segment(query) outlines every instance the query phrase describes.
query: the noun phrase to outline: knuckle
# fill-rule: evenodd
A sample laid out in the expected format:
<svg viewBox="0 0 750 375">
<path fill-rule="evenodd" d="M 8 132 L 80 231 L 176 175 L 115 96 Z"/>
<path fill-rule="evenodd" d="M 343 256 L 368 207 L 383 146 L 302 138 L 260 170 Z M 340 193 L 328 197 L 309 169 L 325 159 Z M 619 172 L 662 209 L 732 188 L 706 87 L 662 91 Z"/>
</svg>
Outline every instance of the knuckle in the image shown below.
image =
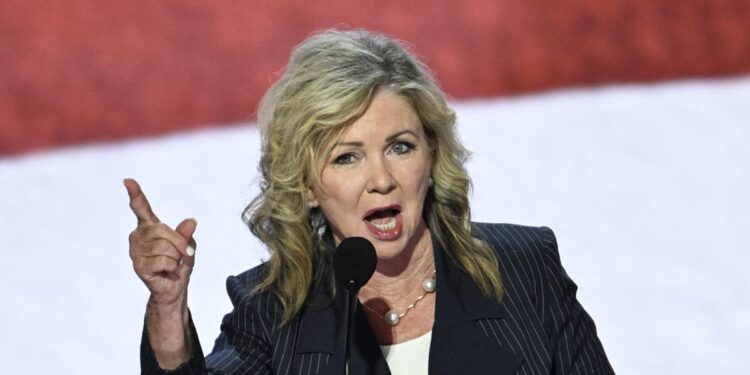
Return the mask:
<svg viewBox="0 0 750 375">
<path fill-rule="evenodd" d="M 164 240 L 161 239 L 156 241 L 153 244 L 152 250 L 152 254 L 162 254 L 164 253 L 166 249 L 166 245 Z"/>
<path fill-rule="evenodd" d="M 143 227 L 143 237 L 152 240 L 162 237 L 158 224 L 148 224 Z"/>
<path fill-rule="evenodd" d="M 153 254 L 164 256 L 174 259 L 178 259 L 181 257 L 181 253 L 179 251 L 172 243 L 165 239 L 160 239 L 155 242 Z"/>
<path fill-rule="evenodd" d="M 158 222 L 160 223 L 151 224 L 150 228 L 151 234 L 157 237 L 165 237 L 168 233 L 170 229 L 166 224 Z"/>
<path fill-rule="evenodd" d="M 136 273 L 139 277 L 143 277 L 147 272 L 146 271 L 146 266 L 143 261 L 144 260 L 138 259 L 134 259 L 133 262 L 133 267 Z"/>
<path fill-rule="evenodd" d="M 177 236 L 175 240 L 176 244 L 175 245 L 180 248 L 183 249 L 184 249 L 189 245 L 188 240 L 183 237 L 180 235 L 181 236 Z"/>
<path fill-rule="evenodd" d="M 166 253 L 167 252 L 173 248 L 173 245 L 167 240 L 163 238 L 160 238 L 154 242 L 154 250 L 160 254 Z"/>
<path fill-rule="evenodd" d="M 143 202 L 142 202 L 137 198 L 133 199 L 130 203 L 131 210 L 139 214 L 143 212 L 144 208 Z"/>
<path fill-rule="evenodd" d="M 138 245 L 131 248 L 133 261 L 135 262 L 136 260 L 144 262 L 149 258 L 150 258 L 152 250 L 152 246 L 141 243 Z"/>
<path fill-rule="evenodd" d="M 177 262 L 176 262 L 172 259 L 168 257 L 164 256 L 165 257 L 159 257 L 156 262 L 158 266 L 159 270 L 165 270 L 171 272 L 175 270 L 176 266 Z"/>
<path fill-rule="evenodd" d="M 143 233 L 144 237 L 151 237 L 155 231 L 155 229 L 154 224 L 146 224 L 142 226 L 141 226 L 139 230 L 141 230 Z"/>
<path fill-rule="evenodd" d="M 154 275 L 162 271 L 158 259 L 150 259 L 146 261 L 145 260 L 143 269 L 147 275 Z"/>
</svg>

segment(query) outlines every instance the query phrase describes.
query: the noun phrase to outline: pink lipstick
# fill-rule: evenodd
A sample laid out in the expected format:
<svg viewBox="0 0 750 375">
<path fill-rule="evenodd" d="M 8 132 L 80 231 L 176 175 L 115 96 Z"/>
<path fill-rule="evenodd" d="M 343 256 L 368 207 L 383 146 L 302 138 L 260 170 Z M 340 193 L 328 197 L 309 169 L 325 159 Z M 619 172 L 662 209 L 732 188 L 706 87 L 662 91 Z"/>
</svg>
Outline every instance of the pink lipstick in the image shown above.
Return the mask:
<svg viewBox="0 0 750 375">
<path fill-rule="evenodd" d="M 401 233 L 403 225 L 403 217 L 401 213 L 401 207 L 398 205 L 390 205 L 392 206 L 381 207 L 368 211 L 364 218 L 367 228 L 374 237 L 381 240 L 393 240 L 399 237 Z"/>
</svg>

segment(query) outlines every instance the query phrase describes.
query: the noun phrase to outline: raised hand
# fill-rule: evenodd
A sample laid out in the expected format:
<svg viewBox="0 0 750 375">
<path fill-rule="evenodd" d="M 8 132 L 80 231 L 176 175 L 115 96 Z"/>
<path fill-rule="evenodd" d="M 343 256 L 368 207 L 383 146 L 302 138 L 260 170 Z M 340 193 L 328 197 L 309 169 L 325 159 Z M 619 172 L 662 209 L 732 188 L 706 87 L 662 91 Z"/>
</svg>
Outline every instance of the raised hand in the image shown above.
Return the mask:
<svg viewBox="0 0 750 375">
<path fill-rule="evenodd" d="M 152 301 L 161 304 L 176 303 L 186 290 L 190 275 L 194 265 L 195 243 L 192 238 L 197 224 L 194 219 L 187 219 L 181 222 L 174 230 L 167 225 L 161 222 L 153 212 L 145 195 L 136 181 L 132 179 L 125 179 L 124 182 L 130 198 L 130 206 L 137 219 L 137 226 L 130 234 L 129 238 L 130 248 L 130 254 L 135 271 L 151 292 Z"/>
<path fill-rule="evenodd" d="M 194 266 L 196 245 L 193 236 L 197 223 L 194 219 L 185 219 L 174 229 L 161 222 L 153 212 L 145 195 L 136 181 L 132 179 L 125 179 L 124 183 L 130 199 L 130 206 L 137 219 L 137 227 L 129 234 L 130 254 L 136 274 L 145 284 L 151 293 L 147 309 L 146 322 L 149 333 L 149 340 L 160 365 L 164 368 L 175 368 L 187 358 L 190 346 L 185 332 L 188 319 L 187 306 L 187 292 L 190 275 Z"/>
</svg>

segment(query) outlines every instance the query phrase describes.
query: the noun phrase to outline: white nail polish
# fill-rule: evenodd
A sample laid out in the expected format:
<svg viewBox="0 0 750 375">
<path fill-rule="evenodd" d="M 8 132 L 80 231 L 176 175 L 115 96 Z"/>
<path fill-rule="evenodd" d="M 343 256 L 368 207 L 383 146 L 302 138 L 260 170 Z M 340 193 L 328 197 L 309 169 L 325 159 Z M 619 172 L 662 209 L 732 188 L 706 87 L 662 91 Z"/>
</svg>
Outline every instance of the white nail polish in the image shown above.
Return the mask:
<svg viewBox="0 0 750 375">
<path fill-rule="evenodd" d="M 195 249 L 194 247 L 189 245 L 187 248 L 187 254 L 190 256 L 194 256 L 195 254 Z"/>
</svg>

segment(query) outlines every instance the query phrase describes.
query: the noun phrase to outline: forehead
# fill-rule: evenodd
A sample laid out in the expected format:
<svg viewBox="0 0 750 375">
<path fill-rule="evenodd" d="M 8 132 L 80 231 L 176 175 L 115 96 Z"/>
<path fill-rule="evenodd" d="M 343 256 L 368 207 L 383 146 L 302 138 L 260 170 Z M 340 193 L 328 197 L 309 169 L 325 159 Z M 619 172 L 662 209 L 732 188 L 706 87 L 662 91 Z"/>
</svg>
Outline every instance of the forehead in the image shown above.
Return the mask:
<svg viewBox="0 0 750 375">
<path fill-rule="evenodd" d="M 359 141 L 359 142 L 378 141 L 394 133 L 405 130 L 409 130 L 419 135 L 423 135 L 421 123 L 417 114 L 407 99 L 399 95 L 386 90 L 379 90 L 373 98 L 370 104 L 363 114 L 353 122 L 342 130 L 338 142 Z"/>
</svg>

